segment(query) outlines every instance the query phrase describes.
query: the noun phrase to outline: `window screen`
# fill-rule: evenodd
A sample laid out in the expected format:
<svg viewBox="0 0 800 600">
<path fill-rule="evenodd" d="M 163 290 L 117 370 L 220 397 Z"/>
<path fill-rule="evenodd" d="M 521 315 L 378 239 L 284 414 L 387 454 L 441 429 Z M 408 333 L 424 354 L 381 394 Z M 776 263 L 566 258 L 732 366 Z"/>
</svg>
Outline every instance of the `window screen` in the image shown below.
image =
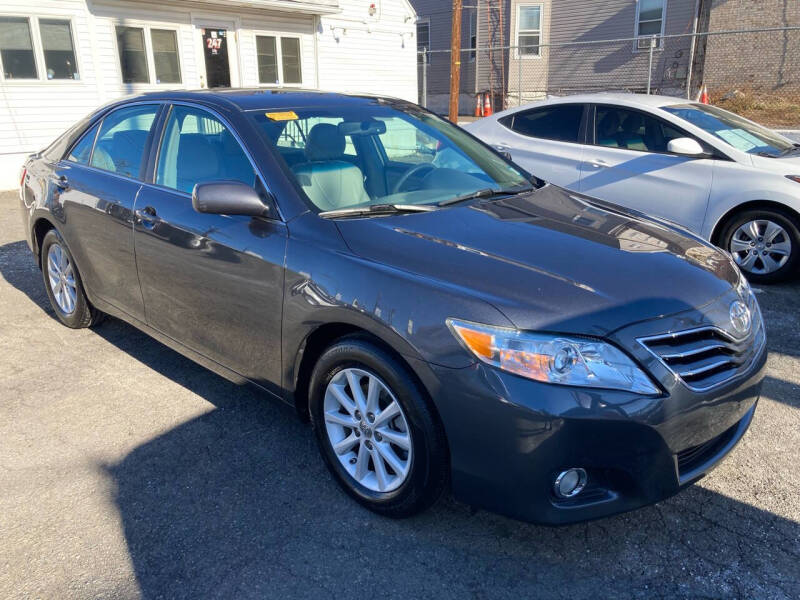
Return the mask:
<svg viewBox="0 0 800 600">
<path fill-rule="evenodd" d="M 79 79 L 78 69 L 74 49 L 70 22 L 66 20 L 48 19 L 39 19 L 39 26 L 44 56 L 47 79 Z"/>
<path fill-rule="evenodd" d="M 176 32 L 172 30 L 150 29 L 153 52 L 153 60 L 155 69 L 156 83 L 181 83 L 181 76 Z"/>
<path fill-rule="evenodd" d="M 298 84 L 302 83 L 301 71 L 300 48 L 300 40 L 297 38 L 281 38 L 281 47 L 283 74 L 283 83 L 288 84 Z"/>
<path fill-rule="evenodd" d="M 116 27 L 117 42 L 123 83 L 149 83 L 149 77 L 144 38 L 144 30 L 140 28 L 123 26 Z"/>
<path fill-rule="evenodd" d="M 29 19 L 22 17 L 0 17 L 0 54 L 5 79 L 34 79 L 38 78 L 34 54 Z"/>
<path fill-rule="evenodd" d="M 272 36 L 256 36 L 259 82 L 263 84 L 279 84 L 276 44 L 276 38 Z"/>
</svg>

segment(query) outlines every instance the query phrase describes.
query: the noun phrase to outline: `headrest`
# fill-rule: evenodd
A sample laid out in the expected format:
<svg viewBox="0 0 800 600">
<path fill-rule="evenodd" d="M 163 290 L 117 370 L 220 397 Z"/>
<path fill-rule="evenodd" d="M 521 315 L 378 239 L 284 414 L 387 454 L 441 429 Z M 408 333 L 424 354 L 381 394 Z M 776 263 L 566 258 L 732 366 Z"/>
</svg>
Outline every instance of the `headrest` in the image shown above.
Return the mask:
<svg viewBox="0 0 800 600">
<path fill-rule="evenodd" d="M 644 119 L 642 115 L 634 112 L 629 114 L 622 123 L 622 128 L 624 132 L 629 134 L 638 132 L 644 123 Z"/>
<path fill-rule="evenodd" d="M 620 121 L 618 113 L 615 111 L 609 111 L 599 123 L 599 131 L 602 137 L 608 137 L 616 134 L 619 127 Z"/>
<path fill-rule="evenodd" d="M 215 176 L 219 169 L 219 159 L 217 148 L 202 134 L 185 134 L 180 136 L 178 155 L 180 159 L 178 163 L 178 179 L 185 181 L 206 181 Z"/>
<path fill-rule="evenodd" d="M 343 156 L 346 144 L 345 136 L 339 132 L 338 126 L 328 123 L 318 123 L 311 128 L 307 138 L 305 152 L 306 156 L 309 161 L 317 161 L 334 160 L 339 159 Z"/>
</svg>

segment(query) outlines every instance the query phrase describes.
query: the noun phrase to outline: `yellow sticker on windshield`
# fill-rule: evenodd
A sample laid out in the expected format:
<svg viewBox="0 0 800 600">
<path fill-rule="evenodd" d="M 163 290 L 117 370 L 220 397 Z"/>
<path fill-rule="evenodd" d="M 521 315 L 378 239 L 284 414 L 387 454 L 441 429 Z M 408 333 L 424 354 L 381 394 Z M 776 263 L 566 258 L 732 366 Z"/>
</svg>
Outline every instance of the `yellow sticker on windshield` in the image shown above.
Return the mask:
<svg viewBox="0 0 800 600">
<path fill-rule="evenodd" d="M 297 120 L 298 118 L 297 114 L 293 111 L 285 111 L 281 112 L 269 112 L 265 113 L 266 117 L 274 121 L 280 121 Z"/>
</svg>

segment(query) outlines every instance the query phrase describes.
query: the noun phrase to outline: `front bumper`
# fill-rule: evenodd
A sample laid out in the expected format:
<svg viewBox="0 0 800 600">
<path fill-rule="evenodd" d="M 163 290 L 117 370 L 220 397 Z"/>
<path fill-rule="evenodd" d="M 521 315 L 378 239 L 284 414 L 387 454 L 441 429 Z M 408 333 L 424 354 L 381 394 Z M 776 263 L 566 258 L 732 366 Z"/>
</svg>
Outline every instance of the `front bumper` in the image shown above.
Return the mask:
<svg viewBox="0 0 800 600">
<path fill-rule="evenodd" d="M 766 361 L 766 350 L 762 348 L 746 373 L 727 384 L 701 395 L 676 382 L 661 397 L 642 397 L 626 392 L 549 385 L 518 377 L 481 364 L 462 369 L 450 369 L 429 364 L 431 378 L 426 383 L 444 423 L 450 447 L 453 491 L 456 499 L 522 520 L 551 524 L 562 524 L 608 516 L 662 500 L 702 477 L 717 465 L 744 435 L 755 411 Z M 573 499 L 559 500 L 553 492 L 553 482 L 560 470 L 580 466 L 588 472 L 588 487 Z"/>
</svg>

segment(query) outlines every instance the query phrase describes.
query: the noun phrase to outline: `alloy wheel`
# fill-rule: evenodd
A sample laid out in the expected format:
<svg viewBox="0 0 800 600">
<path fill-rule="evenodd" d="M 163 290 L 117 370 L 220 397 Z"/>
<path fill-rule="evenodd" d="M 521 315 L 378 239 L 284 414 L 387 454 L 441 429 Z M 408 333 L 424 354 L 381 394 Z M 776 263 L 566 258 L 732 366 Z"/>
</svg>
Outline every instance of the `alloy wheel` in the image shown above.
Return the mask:
<svg viewBox="0 0 800 600">
<path fill-rule="evenodd" d="M 75 311 L 77 299 L 77 288 L 75 278 L 75 272 L 72 263 L 63 248 L 60 244 L 53 244 L 48 248 L 47 265 L 48 277 L 52 293 L 59 308 L 65 315 L 70 315 Z"/>
<path fill-rule="evenodd" d="M 749 273 L 761 275 L 774 273 L 785 265 L 792 253 L 792 245 L 791 238 L 786 230 L 775 222 L 765 219 L 757 219 L 745 223 L 736 229 L 730 241 L 729 249 L 739 267 Z"/>
<path fill-rule="evenodd" d="M 410 431 L 404 411 L 389 387 L 376 375 L 360 368 L 345 368 L 335 374 L 327 386 L 323 404 L 326 435 L 337 458 L 348 474 L 360 484 L 373 492 L 385 493 L 399 488 L 407 478 L 411 469 L 413 454 Z"/>
</svg>

